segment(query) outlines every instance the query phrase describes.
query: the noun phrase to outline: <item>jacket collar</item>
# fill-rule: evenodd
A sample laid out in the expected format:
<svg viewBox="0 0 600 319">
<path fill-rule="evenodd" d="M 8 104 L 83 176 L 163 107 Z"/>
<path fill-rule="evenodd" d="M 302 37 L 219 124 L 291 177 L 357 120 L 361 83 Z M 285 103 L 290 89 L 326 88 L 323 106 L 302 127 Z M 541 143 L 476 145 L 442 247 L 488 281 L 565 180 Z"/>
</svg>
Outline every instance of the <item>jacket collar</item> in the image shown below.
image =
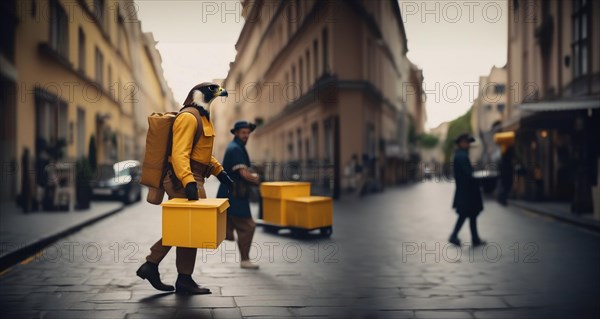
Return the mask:
<svg viewBox="0 0 600 319">
<path fill-rule="evenodd" d="M 206 117 L 209 121 L 210 119 L 210 112 L 205 109 L 205 108 L 194 103 L 190 104 L 183 107 L 193 107 L 197 109 L 199 111 L 200 115 Z"/>
<path fill-rule="evenodd" d="M 242 147 L 246 148 L 245 147 L 245 143 L 240 140 L 236 137 L 234 137 L 233 142 L 234 142 Z"/>
</svg>

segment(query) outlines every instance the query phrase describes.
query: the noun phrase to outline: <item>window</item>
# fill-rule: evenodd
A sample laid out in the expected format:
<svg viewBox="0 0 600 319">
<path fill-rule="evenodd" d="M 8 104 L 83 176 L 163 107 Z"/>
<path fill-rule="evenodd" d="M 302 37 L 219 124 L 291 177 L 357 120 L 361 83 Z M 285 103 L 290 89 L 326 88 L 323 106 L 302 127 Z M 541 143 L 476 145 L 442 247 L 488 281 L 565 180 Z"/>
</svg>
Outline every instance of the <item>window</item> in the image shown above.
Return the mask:
<svg viewBox="0 0 600 319">
<path fill-rule="evenodd" d="M 289 2 L 287 8 L 287 16 L 285 17 L 287 20 L 287 28 L 288 42 L 291 37 L 292 31 L 292 24 L 293 18 L 292 11 L 293 7 L 291 3 L 292 2 Z"/>
<path fill-rule="evenodd" d="M 108 65 L 108 84 L 109 88 L 110 88 L 114 85 L 112 75 L 112 69 L 111 65 Z"/>
<path fill-rule="evenodd" d="M 44 141 L 47 146 L 52 146 L 57 145 L 57 142 L 62 141 L 67 142 L 68 132 L 68 107 L 66 103 L 62 101 L 56 96 L 44 90 L 36 89 L 35 93 L 36 99 L 36 138 Z"/>
<path fill-rule="evenodd" d="M 333 159 L 333 125 L 332 121 L 333 122 L 331 118 L 324 120 L 323 126 L 324 128 L 324 158 L 325 162 L 331 162 Z"/>
<path fill-rule="evenodd" d="M 93 7 L 95 15 L 102 28 L 106 28 L 105 17 L 105 13 L 104 15 L 105 9 L 105 1 L 103 0 L 94 0 L 94 7 Z"/>
<path fill-rule="evenodd" d="M 306 161 L 307 161 L 311 160 L 310 149 L 310 143 L 308 138 L 306 138 L 305 141 L 305 148 L 304 146 L 305 153 L 304 157 Z"/>
<path fill-rule="evenodd" d="M 297 146 L 298 150 L 297 155 L 297 160 L 300 161 L 302 160 L 303 151 L 302 138 L 302 131 L 301 129 L 297 129 Z"/>
<path fill-rule="evenodd" d="M 96 46 L 95 53 L 95 77 L 97 84 L 101 87 L 103 87 L 103 67 L 104 65 L 103 56 L 99 49 Z"/>
<path fill-rule="evenodd" d="M 278 36 L 278 40 L 279 44 L 277 49 L 278 51 L 286 44 L 284 43 L 283 30 L 281 24 L 280 24 L 278 28 L 278 33 L 277 31 Z"/>
<path fill-rule="evenodd" d="M 312 124 L 312 129 L 311 127 L 312 133 L 312 155 L 311 153 L 312 158 L 316 160 L 319 156 L 319 150 L 318 152 L 319 142 L 319 132 L 318 123 L 316 122 Z"/>
<path fill-rule="evenodd" d="M 15 40 L 17 24 L 17 20 L 16 16 L 17 12 L 17 1 L 2 1 L 2 4 L 0 4 L 0 10 L 2 18 L 0 21 L 0 27 L 2 31 L 2 36 L 0 36 L 0 54 L 5 58 L 14 63 L 15 44 Z M 35 3 L 31 5 L 35 8 Z M 21 8 L 19 5 L 19 12 Z M 14 18 L 9 18 L 12 16 Z M 32 8 L 32 12 L 34 9 Z"/>
<path fill-rule="evenodd" d="M 365 128 L 365 136 L 364 134 L 365 140 L 364 144 L 365 146 L 365 151 L 373 157 L 376 153 L 376 141 L 375 128 L 374 124 L 370 123 L 366 123 Z"/>
<path fill-rule="evenodd" d="M 498 95 L 503 95 L 505 92 L 505 85 L 503 84 L 495 84 L 494 86 L 495 94 Z"/>
<path fill-rule="evenodd" d="M 313 43 L 313 54 L 314 60 L 313 58 L 314 68 L 314 72 L 315 82 L 318 78 L 319 73 L 318 66 L 318 44 L 317 40 L 314 40 Z"/>
<path fill-rule="evenodd" d="M 307 49 L 305 54 L 306 56 L 306 77 L 307 83 L 306 88 L 310 87 L 312 79 L 310 73 L 310 53 L 308 49 Z"/>
<path fill-rule="evenodd" d="M 328 72 L 328 36 L 327 29 L 322 30 L 322 40 L 323 46 L 322 52 L 323 64 L 322 62 L 323 68 L 323 73 Z"/>
<path fill-rule="evenodd" d="M 84 33 L 81 27 L 79 27 L 78 34 L 78 59 L 79 69 L 84 75 L 85 73 L 85 67 L 86 59 L 85 61 L 86 53 L 85 49 L 86 43 L 86 38 Z"/>
<path fill-rule="evenodd" d="M 76 144 L 77 142 L 76 150 L 78 158 L 84 156 L 85 156 L 86 144 L 86 137 L 85 114 L 85 109 L 82 107 L 77 107 L 77 123 L 76 121 L 77 128 L 77 139 Z"/>
<path fill-rule="evenodd" d="M 296 30 L 298 30 L 300 25 L 301 15 L 300 1 L 296 0 L 295 3 L 295 9 L 296 13 L 294 18 L 295 20 L 296 26 Z"/>
<path fill-rule="evenodd" d="M 288 160 L 290 161 L 294 159 L 294 151 L 293 136 L 293 132 L 291 132 L 289 133 L 288 142 Z"/>
<path fill-rule="evenodd" d="M 67 16 L 65 11 L 60 4 L 56 1 L 51 1 L 50 6 L 50 12 L 51 16 L 50 23 L 50 47 L 56 51 L 61 55 L 66 58 L 68 58 L 68 21 Z"/>
<path fill-rule="evenodd" d="M 505 108 L 505 104 L 501 103 L 500 102 L 497 106 L 497 109 L 499 113 L 503 113 Z"/>
<path fill-rule="evenodd" d="M 303 73 L 304 70 L 303 65 L 303 61 L 301 57 L 299 60 L 298 74 L 299 72 L 299 81 L 298 85 L 299 87 L 301 92 L 300 95 L 302 95 L 302 88 L 304 84 Z"/>
<path fill-rule="evenodd" d="M 573 77 L 575 78 L 587 74 L 588 69 L 589 47 L 588 34 L 589 36 L 589 1 L 585 0 L 575 0 L 572 2 L 573 6 L 573 14 L 572 18 L 573 26 L 573 40 L 572 45 L 573 65 L 572 63 L 573 71 Z"/>
</svg>

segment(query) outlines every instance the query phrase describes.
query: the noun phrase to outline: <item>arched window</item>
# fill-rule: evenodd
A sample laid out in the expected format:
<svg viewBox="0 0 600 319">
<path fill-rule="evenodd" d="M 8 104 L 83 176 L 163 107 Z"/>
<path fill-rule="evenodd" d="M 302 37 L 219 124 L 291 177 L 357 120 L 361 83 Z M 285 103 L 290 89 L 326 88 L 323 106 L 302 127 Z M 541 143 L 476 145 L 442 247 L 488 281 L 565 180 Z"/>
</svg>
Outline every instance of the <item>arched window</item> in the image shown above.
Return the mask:
<svg viewBox="0 0 600 319">
<path fill-rule="evenodd" d="M 68 59 L 68 19 L 66 13 L 64 9 L 57 1 L 53 0 L 50 4 L 50 12 L 51 16 L 50 23 L 50 33 L 49 37 L 50 47 L 60 54 L 62 56 Z"/>
</svg>

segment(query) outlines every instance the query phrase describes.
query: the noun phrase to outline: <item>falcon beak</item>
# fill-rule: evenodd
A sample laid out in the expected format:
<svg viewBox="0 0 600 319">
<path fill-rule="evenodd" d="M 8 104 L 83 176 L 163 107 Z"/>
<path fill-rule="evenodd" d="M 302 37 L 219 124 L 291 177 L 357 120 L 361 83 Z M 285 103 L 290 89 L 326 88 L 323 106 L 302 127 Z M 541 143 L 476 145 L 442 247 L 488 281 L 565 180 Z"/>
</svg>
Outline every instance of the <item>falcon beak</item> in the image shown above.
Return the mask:
<svg viewBox="0 0 600 319">
<path fill-rule="evenodd" d="M 224 88 L 220 87 L 219 90 L 218 96 L 228 97 L 228 93 Z"/>
</svg>

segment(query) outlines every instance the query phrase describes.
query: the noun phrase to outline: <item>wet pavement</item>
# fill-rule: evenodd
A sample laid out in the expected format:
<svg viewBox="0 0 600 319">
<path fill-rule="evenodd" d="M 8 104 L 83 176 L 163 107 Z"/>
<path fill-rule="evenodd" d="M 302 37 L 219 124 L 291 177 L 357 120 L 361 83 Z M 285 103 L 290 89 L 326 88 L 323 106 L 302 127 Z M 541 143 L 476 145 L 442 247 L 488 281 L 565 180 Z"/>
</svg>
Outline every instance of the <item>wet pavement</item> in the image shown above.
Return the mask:
<svg viewBox="0 0 600 319">
<path fill-rule="evenodd" d="M 479 218 L 480 234 L 489 243 L 482 247 L 470 248 L 468 226 L 459 235 L 466 245 L 459 249 L 446 242 L 457 215 L 450 208 L 454 184 L 427 182 L 396 188 L 364 198 L 345 199 L 336 203 L 333 236 L 328 239 L 298 239 L 285 235 L 266 234 L 258 227 L 250 257 L 262 267 L 257 271 L 239 269 L 239 252 L 233 242 L 225 242 L 218 250 L 199 250 L 194 277 L 197 282 L 211 289 L 212 295 L 184 296 L 156 291 L 146 282 L 135 276 L 135 271 L 143 261 L 151 246 L 160 236 L 160 208 L 144 203 L 136 204 L 48 247 L 43 251 L 0 275 L 0 304 L 3 314 L 10 318 L 227 318 L 260 317 L 431 318 L 600 318 L 600 235 L 554 220 L 540 217 L 515 208 L 501 206 L 490 200 L 485 202 L 485 210 Z M 173 284 L 176 278 L 174 250 L 162 262 L 160 268 L 163 280 Z M 214 194 L 216 183 L 208 182 L 209 194 Z"/>
</svg>

